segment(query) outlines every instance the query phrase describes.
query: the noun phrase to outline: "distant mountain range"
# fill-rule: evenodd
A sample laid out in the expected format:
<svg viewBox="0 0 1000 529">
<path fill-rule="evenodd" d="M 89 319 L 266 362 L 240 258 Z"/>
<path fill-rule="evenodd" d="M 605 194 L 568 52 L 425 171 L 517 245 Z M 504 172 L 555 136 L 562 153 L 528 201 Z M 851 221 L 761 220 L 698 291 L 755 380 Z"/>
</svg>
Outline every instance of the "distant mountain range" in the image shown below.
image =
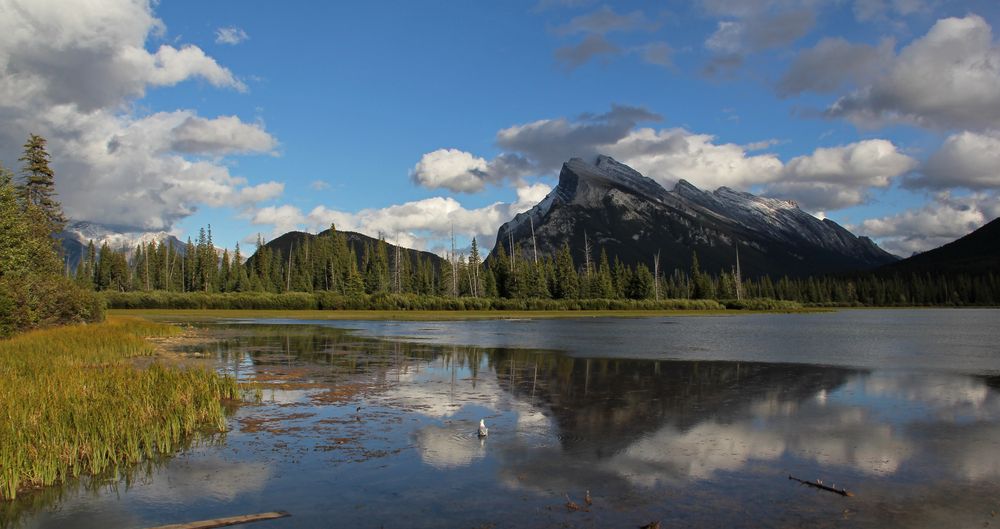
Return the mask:
<svg viewBox="0 0 1000 529">
<path fill-rule="evenodd" d="M 924 252 L 880 268 L 877 272 L 889 274 L 895 273 L 912 274 L 960 274 L 979 275 L 991 272 L 1000 274 L 1000 217 L 988 223 L 967 235 L 935 249 Z"/>
<path fill-rule="evenodd" d="M 119 227 L 89 222 L 72 222 L 60 233 L 55 236 L 61 240 L 64 253 L 64 258 L 69 269 L 74 270 L 85 255 L 90 241 L 94 242 L 96 249 L 100 249 L 101 245 L 107 243 L 110 248 L 116 251 L 125 251 L 129 258 L 139 244 L 148 244 L 153 241 L 160 243 L 165 241 L 173 243 L 173 247 L 183 256 L 185 249 L 184 243 L 168 232 L 137 232 Z"/>
<path fill-rule="evenodd" d="M 576 264 L 583 264 L 588 243 L 595 262 L 603 249 L 612 262 L 616 257 L 629 266 L 641 262 L 652 268 L 654 256 L 659 252 L 661 269 L 667 273 L 676 268 L 688 270 L 692 262 L 692 252 L 697 252 L 701 269 L 713 273 L 731 270 L 736 262 L 737 244 L 743 274 L 750 277 L 767 275 L 799 277 L 874 269 L 899 260 L 866 237 L 856 236 L 832 220 L 821 220 L 799 209 L 794 202 L 761 197 L 723 187 L 711 192 L 702 191 L 683 179 L 669 191 L 653 180 L 607 156 L 599 156 L 593 164 L 575 157 L 563 165 L 556 188 L 539 204 L 500 227 L 494 252 L 501 244 L 509 254 L 511 243 L 519 256 L 551 255 L 568 242 Z"/>
</svg>

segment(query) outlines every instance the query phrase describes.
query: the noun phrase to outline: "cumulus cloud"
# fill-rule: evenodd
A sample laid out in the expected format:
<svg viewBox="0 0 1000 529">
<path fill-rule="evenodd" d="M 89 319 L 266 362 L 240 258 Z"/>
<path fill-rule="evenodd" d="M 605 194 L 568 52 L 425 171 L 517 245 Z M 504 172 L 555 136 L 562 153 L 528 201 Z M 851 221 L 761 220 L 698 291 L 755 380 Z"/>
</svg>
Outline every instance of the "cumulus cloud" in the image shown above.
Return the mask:
<svg viewBox="0 0 1000 529">
<path fill-rule="evenodd" d="M 221 27 L 216 30 L 216 43 L 232 45 L 238 44 L 248 39 L 249 37 L 243 29 L 236 27 Z"/>
<path fill-rule="evenodd" d="M 459 235 L 477 238 L 480 247 L 488 248 L 492 247 L 498 227 L 518 213 L 528 210 L 548 194 L 552 188 L 544 184 L 538 183 L 516 188 L 517 199 L 511 203 L 498 202 L 479 208 L 467 208 L 452 197 L 434 197 L 381 208 L 364 209 L 357 212 L 349 212 L 331 209 L 321 205 L 306 213 L 293 205 L 271 206 L 257 209 L 251 217 L 251 223 L 258 225 L 269 225 L 273 227 L 272 235 L 279 235 L 291 230 L 303 230 L 316 231 L 328 228 L 332 222 L 341 230 L 356 231 L 374 236 L 380 233 L 404 246 L 420 249 L 432 248 L 435 243 L 446 239 L 454 228 Z"/>
<path fill-rule="evenodd" d="M 948 136 L 942 145 L 926 162 L 918 175 L 904 181 L 907 187 L 941 189 L 953 187 L 962 187 L 975 190 L 1000 189 L 1000 131 L 991 131 L 981 134 L 965 131 Z"/>
<path fill-rule="evenodd" d="M 870 83 L 839 99 L 827 109 L 826 116 L 847 119 L 861 126 L 877 126 L 894 123 L 907 123 L 935 129 L 959 128 L 977 130 L 994 128 L 1000 119 L 1000 47 L 994 42 L 990 25 L 981 17 L 971 14 L 963 18 L 949 18 L 938 20 L 926 35 L 915 40 L 900 51 L 883 74 Z"/>
<path fill-rule="evenodd" d="M 767 193 L 796 200 L 802 207 L 813 211 L 838 209 L 866 202 L 868 190 L 872 188 L 886 188 L 898 177 L 914 169 L 918 163 L 915 159 L 899 152 L 896 146 L 887 140 L 873 139 L 831 148 L 818 148 L 812 154 L 793 158 L 782 169 L 779 181 L 767 186 Z"/>
<path fill-rule="evenodd" d="M 237 116 L 224 116 L 212 119 L 206 119 L 190 114 L 184 121 L 174 129 L 174 140 L 171 147 L 176 151 L 197 154 L 223 155 L 243 153 L 262 153 L 272 151 L 276 146 L 276 140 L 258 124 L 249 124 L 242 122 Z"/>
<path fill-rule="evenodd" d="M 716 143 L 714 135 L 693 133 L 681 128 L 664 129 L 640 128 L 629 133 L 616 142 L 603 147 L 603 151 L 669 188 L 681 179 L 687 180 L 700 188 L 709 189 L 725 186 L 745 189 L 752 184 L 770 182 L 779 176 L 783 163 L 773 154 L 748 155 L 746 147 L 730 143 Z"/>
<path fill-rule="evenodd" d="M 840 89 L 847 83 L 857 86 L 874 79 L 877 75 L 891 60 L 894 54 L 894 42 L 890 39 L 885 39 L 878 47 L 865 44 L 852 44 L 842 38 L 828 38 L 821 40 L 815 47 L 800 52 L 776 87 L 778 94 L 785 97 L 808 91 L 823 93 L 831 93 Z"/>
<path fill-rule="evenodd" d="M 41 134 L 49 141 L 60 199 L 70 218 L 118 226 L 127 231 L 168 231 L 176 221 L 193 213 L 200 205 L 241 207 L 279 195 L 284 187 L 274 181 L 252 186 L 246 179 L 232 174 L 220 157 L 237 154 L 272 153 L 278 142 L 258 124 L 247 124 L 234 115 L 207 119 L 188 109 L 142 115 L 134 113 L 133 105 L 149 87 L 168 86 L 197 78 L 215 87 L 246 90 L 244 83 L 196 46 L 160 45 L 154 52 L 146 49 L 147 38 L 164 33 L 163 24 L 154 16 L 148 3 L 123 0 L 94 0 L 84 9 L 67 9 L 63 2 L 3 0 L 4 17 L 0 17 L 0 115 L 4 116 L 0 130 L 0 160 L 17 160 L 17 149 L 29 132 Z"/>
<path fill-rule="evenodd" d="M 458 192 L 475 192 L 483 190 L 485 181 L 488 177 L 487 173 L 488 165 L 485 159 L 457 149 L 439 149 L 423 155 L 411 172 L 411 177 L 414 182 L 420 185 L 431 188 L 445 188 Z"/>
<path fill-rule="evenodd" d="M 430 188 L 444 188 L 456 192 L 472 193 L 482 191 L 487 183 L 499 184 L 506 179 L 518 182 L 533 171 L 532 164 L 520 156 L 512 154 L 503 154 L 488 162 L 484 159 L 467 152 L 456 149 L 439 149 L 432 152 L 424 154 L 411 171 L 411 179 L 419 185 Z"/>
<path fill-rule="evenodd" d="M 865 220 L 860 225 L 852 227 L 852 231 L 878 239 L 880 246 L 898 255 L 905 256 L 933 249 L 963 236 L 1000 216 L 1000 197 L 995 193 L 977 193 L 966 196 L 954 196 L 948 192 L 942 192 L 935 197 L 934 201 L 922 207 L 885 217 Z"/>
</svg>

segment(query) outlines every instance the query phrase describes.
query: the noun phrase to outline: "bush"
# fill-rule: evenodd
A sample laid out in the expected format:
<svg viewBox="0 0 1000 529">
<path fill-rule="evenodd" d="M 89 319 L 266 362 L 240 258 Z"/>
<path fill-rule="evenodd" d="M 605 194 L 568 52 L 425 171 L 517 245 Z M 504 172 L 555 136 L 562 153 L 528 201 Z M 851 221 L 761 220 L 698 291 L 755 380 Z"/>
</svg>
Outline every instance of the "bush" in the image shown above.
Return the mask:
<svg viewBox="0 0 1000 529">
<path fill-rule="evenodd" d="M 58 276 L 24 276 L 13 278 L 8 276 L 0 280 L 0 337 L 8 337 L 16 333 L 34 329 L 68 324 L 103 321 L 104 317 L 104 300 L 92 291 L 81 288 L 71 280 Z"/>
<path fill-rule="evenodd" d="M 756 299 L 733 300 L 724 300 L 725 309 L 738 310 L 782 311 L 792 311 L 802 309 L 803 305 L 799 302 L 786 300 L 779 300 L 767 298 L 754 298 Z"/>
</svg>

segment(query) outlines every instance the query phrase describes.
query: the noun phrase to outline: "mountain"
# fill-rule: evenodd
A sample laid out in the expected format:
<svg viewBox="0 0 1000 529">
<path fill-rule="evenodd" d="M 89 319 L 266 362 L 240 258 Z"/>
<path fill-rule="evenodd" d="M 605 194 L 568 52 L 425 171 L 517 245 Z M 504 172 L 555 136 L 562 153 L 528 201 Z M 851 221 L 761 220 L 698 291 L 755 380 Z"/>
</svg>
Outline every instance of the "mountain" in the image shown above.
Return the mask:
<svg viewBox="0 0 1000 529">
<path fill-rule="evenodd" d="M 318 238 L 329 235 L 330 230 L 325 230 L 316 235 L 299 231 L 290 231 L 264 244 L 271 250 L 279 252 L 286 260 L 292 247 L 299 247 L 306 241 L 314 242 Z M 360 271 L 366 245 L 374 247 L 380 240 L 356 232 L 346 231 L 338 231 L 345 236 L 348 247 L 354 251 L 357 257 Z M 415 265 L 417 257 L 430 261 L 436 271 L 440 271 L 444 259 L 434 253 L 399 247 L 407 256 L 410 260 L 411 265 Z M 388 253 L 391 259 L 396 247 L 386 242 Z M 248 264 L 257 257 L 256 251 L 248 260 Z"/>
<path fill-rule="evenodd" d="M 94 241 L 95 247 L 99 250 L 102 244 L 107 243 L 110 248 L 117 251 L 124 250 L 129 258 L 139 244 L 147 244 L 153 241 L 159 243 L 170 242 L 177 251 L 183 255 L 185 250 L 184 243 L 166 231 L 154 232 L 140 232 L 130 231 L 126 228 L 89 222 L 74 222 L 67 225 L 65 229 L 56 235 L 57 239 L 61 240 L 65 261 L 69 270 L 74 270 L 85 255 L 89 242 Z"/>
<path fill-rule="evenodd" d="M 927 274 L 963 274 L 978 275 L 1000 270 L 1000 217 L 963 237 L 935 249 L 924 252 L 880 268 L 879 273 Z"/>
<path fill-rule="evenodd" d="M 690 270 L 693 251 L 697 254 L 702 270 L 712 272 L 729 271 L 735 264 L 737 242 L 742 273 L 746 276 L 797 277 L 871 269 L 898 260 L 865 237 L 857 237 L 831 219 L 820 220 L 803 211 L 793 202 L 757 196 L 723 187 L 713 192 L 702 191 L 683 179 L 670 191 L 631 168 L 606 156 L 599 156 L 594 164 L 575 157 L 563 165 L 558 184 L 542 202 L 500 227 L 494 252 L 502 243 L 509 254 L 512 240 L 518 256 L 529 257 L 534 251 L 532 234 L 539 255 L 553 255 L 567 241 L 577 265 L 584 263 L 586 243 L 590 244 L 592 260 L 597 260 L 603 248 L 611 261 L 617 256 L 624 264 L 632 265 L 641 262 L 652 268 L 654 255 L 660 251 L 661 269 L 668 274 L 675 268 Z"/>
</svg>

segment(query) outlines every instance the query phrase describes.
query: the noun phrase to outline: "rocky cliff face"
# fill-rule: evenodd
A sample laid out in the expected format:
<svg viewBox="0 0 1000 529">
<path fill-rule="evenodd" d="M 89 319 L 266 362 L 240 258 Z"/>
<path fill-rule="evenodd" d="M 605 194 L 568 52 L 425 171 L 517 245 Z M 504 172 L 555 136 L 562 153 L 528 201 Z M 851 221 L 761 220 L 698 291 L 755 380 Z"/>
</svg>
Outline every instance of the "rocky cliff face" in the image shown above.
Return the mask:
<svg viewBox="0 0 1000 529">
<path fill-rule="evenodd" d="M 738 243 L 742 273 L 751 276 L 803 276 L 871 269 L 898 259 L 877 246 L 868 238 L 856 236 L 829 219 L 820 220 L 801 210 L 793 202 L 761 197 L 723 187 L 713 192 L 702 191 L 683 179 L 670 191 L 625 165 L 601 155 L 594 164 L 575 158 L 564 164 L 556 188 L 534 208 L 518 215 L 499 229 L 497 240 L 509 253 L 512 239 L 515 252 L 528 258 L 536 248 L 539 256 L 553 254 L 567 241 L 570 245 L 575 261 L 582 264 L 585 257 L 586 238 L 591 248 L 591 259 L 597 260 L 603 248 L 612 262 L 616 256 L 630 266 L 642 261 L 652 268 L 653 256 L 659 251 L 662 273 L 670 274 L 673 268 L 689 269 L 693 252 L 697 252 L 702 269 L 715 273 L 732 268 Z"/>
</svg>

